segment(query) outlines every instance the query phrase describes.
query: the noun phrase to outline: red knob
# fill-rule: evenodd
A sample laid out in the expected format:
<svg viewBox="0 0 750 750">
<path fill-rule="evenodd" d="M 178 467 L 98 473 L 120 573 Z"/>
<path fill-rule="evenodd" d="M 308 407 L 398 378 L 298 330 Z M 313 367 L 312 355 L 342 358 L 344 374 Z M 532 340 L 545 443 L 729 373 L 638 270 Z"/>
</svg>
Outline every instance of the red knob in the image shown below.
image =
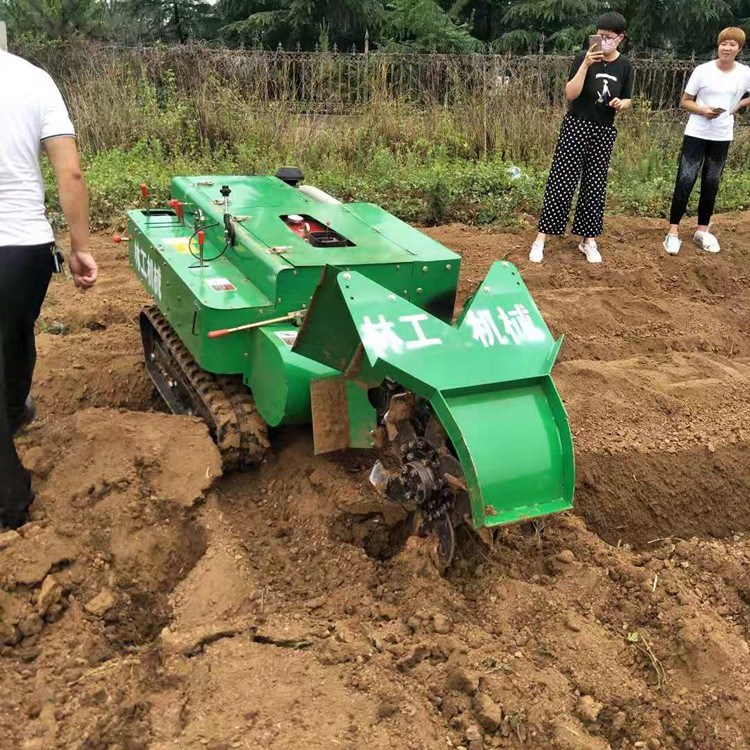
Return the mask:
<svg viewBox="0 0 750 750">
<path fill-rule="evenodd" d="M 114 244 L 119 244 L 124 241 L 128 241 L 131 239 L 127 236 L 123 236 L 118 234 L 117 234 L 112 237 Z"/>
<path fill-rule="evenodd" d="M 149 189 L 146 183 L 145 182 L 140 185 L 142 197 L 144 201 L 147 201 L 149 197 Z"/>
<path fill-rule="evenodd" d="M 205 241 L 205 233 L 202 229 L 197 232 L 197 237 L 198 243 L 200 248 L 203 248 Z"/>
<path fill-rule="evenodd" d="M 221 329 L 217 330 L 211 331 L 206 335 L 211 339 L 218 338 L 226 335 L 231 331 L 228 329 Z"/>
<path fill-rule="evenodd" d="M 171 199 L 169 202 L 169 206 L 174 210 L 180 222 L 184 222 L 184 209 L 183 205 L 179 200 L 175 199 Z"/>
</svg>

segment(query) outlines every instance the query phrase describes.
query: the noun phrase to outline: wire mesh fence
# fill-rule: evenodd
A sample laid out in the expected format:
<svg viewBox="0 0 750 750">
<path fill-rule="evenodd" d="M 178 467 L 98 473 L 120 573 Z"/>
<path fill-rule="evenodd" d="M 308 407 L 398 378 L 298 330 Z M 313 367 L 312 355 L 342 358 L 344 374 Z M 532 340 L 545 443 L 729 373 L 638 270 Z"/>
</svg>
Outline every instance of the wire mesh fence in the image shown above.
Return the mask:
<svg viewBox="0 0 750 750">
<path fill-rule="evenodd" d="M 342 115 L 387 97 L 419 105 L 462 106 L 468 99 L 485 103 L 489 107 L 499 107 L 514 94 L 545 106 L 562 105 L 571 58 L 545 55 L 519 56 L 489 54 L 465 55 L 263 51 L 243 51 L 196 44 L 134 48 L 106 46 L 89 43 L 68 43 L 63 45 L 19 46 L 17 52 L 48 70 L 64 89 L 81 76 L 141 77 L 157 85 L 169 80 L 189 94 L 207 81 L 255 101 L 280 102 L 306 110 Z M 675 110 L 695 61 L 652 58 L 633 60 L 635 72 L 635 95 L 654 110 Z"/>
<path fill-rule="evenodd" d="M 61 87 L 72 112 L 82 146 L 89 151 L 132 146 L 142 141 L 157 142 L 169 153 L 189 153 L 226 148 L 237 150 L 242 144 L 320 160 L 333 156 L 352 162 L 384 149 L 397 154 L 443 149 L 445 154 L 471 158 L 494 156 L 526 163 L 546 161 L 556 142 L 559 121 L 565 109 L 565 90 L 571 58 L 542 55 L 520 56 L 490 54 L 448 55 L 235 50 L 198 44 L 133 48 L 82 42 L 17 46 L 15 51 L 49 71 Z M 695 62 L 691 60 L 634 59 L 636 107 L 621 119 L 623 134 L 633 144 L 658 144 L 658 149 L 671 148 L 680 134 L 679 99 Z"/>
</svg>

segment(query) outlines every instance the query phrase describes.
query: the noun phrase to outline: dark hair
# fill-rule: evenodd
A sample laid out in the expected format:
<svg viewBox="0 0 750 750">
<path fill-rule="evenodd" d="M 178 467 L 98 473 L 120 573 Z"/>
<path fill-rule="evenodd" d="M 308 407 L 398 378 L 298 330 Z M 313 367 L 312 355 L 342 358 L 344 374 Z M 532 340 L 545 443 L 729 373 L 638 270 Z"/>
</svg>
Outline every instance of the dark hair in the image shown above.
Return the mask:
<svg viewBox="0 0 750 750">
<path fill-rule="evenodd" d="M 610 31 L 618 34 L 624 34 L 627 30 L 627 22 L 622 14 L 615 12 L 606 12 L 597 19 L 596 26 L 597 30 Z"/>
</svg>

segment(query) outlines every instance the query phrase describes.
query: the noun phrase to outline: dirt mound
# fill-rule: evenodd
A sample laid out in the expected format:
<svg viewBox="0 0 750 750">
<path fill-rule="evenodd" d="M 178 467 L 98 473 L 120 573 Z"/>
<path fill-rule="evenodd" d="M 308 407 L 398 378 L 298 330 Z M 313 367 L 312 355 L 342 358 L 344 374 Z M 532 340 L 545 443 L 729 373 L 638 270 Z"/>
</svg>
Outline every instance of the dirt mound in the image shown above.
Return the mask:
<svg viewBox="0 0 750 750">
<path fill-rule="evenodd" d="M 142 366 L 136 313 L 145 296 L 126 265 L 123 251 L 102 239 L 97 248 L 106 283 L 82 299 L 56 281 L 43 315 L 37 393 L 42 416 L 20 442 L 25 463 L 33 470 L 37 496 L 31 525 L 0 538 L 0 655 L 3 689 L 0 746 L 30 750 L 118 748 L 164 750 L 250 748 L 491 748 L 740 750 L 750 735 L 750 561 L 747 454 L 750 393 L 750 254 L 750 215 L 735 215 L 716 222 L 725 250 L 717 257 L 700 255 L 687 245 L 676 259 L 659 252 L 663 229 L 655 222 L 614 221 L 603 244 L 604 265 L 589 267 L 567 239 L 549 244 L 545 265 L 531 267 L 525 260 L 531 234 L 499 234 L 449 226 L 429 232 L 463 254 L 462 300 L 504 254 L 519 265 L 545 317 L 567 340 L 555 376 L 570 415 L 577 453 L 576 513 L 550 518 L 539 532 L 505 527 L 491 548 L 467 537 L 459 561 L 445 579 L 436 574 L 426 542 L 412 538 L 393 558 L 395 517 L 385 520 L 366 478 L 374 458 L 365 452 L 316 459 L 308 430 L 278 433 L 273 452 L 257 471 L 219 478 L 218 457 L 202 423 L 161 413 Z"/>
<path fill-rule="evenodd" d="M 128 655 L 154 640 L 171 616 L 167 596 L 205 552 L 205 530 L 194 519 L 194 507 L 221 472 L 220 459 L 203 423 L 191 419 L 104 410 L 85 410 L 30 432 L 22 441 L 22 457 L 39 481 L 33 521 L 18 532 L 6 532 L 0 553 L 2 640 L 9 689 L 1 721 L 4 747 L 113 747 L 120 739 L 106 741 L 103 726 L 114 719 L 101 711 L 100 700 L 90 684 L 110 684 L 110 678 L 133 661 Z"/>
<path fill-rule="evenodd" d="M 41 418 L 72 413 L 79 409 L 90 407 L 110 407 L 141 411 L 163 408 L 145 376 L 138 319 L 140 307 L 149 300 L 134 274 L 129 271 L 126 250 L 105 237 L 93 239 L 92 248 L 101 267 L 101 285 L 90 293 L 72 292 L 70 283 L 62 277 L 54 276 L 39 324 L 37 343 L 39 357 L 35 380 L 35 396 L 39 403 Z"/>
</svg>

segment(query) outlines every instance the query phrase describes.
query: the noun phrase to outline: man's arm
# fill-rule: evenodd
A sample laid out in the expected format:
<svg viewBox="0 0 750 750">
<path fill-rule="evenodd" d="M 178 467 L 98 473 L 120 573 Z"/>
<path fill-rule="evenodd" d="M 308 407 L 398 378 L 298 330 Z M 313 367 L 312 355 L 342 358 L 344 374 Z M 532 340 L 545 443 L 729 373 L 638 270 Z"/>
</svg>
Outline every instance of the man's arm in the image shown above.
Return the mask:
<svg viewBox="0 0 750 750">
<path fill-rule="evenodd" d="M 58 186 L 59 199 L 62 210 L 70 230 L 71 250 L 68 262 L 76 285 L 85 289 L 91 287 L 97 279 L 98 269 L 89 247 L 89 225 L 88 198 L 84 176 L 81 167 L 75 138 L 67 136 L 49 138 L 43 141 L 43 147 L 54 169 Z"/>
</svg>

